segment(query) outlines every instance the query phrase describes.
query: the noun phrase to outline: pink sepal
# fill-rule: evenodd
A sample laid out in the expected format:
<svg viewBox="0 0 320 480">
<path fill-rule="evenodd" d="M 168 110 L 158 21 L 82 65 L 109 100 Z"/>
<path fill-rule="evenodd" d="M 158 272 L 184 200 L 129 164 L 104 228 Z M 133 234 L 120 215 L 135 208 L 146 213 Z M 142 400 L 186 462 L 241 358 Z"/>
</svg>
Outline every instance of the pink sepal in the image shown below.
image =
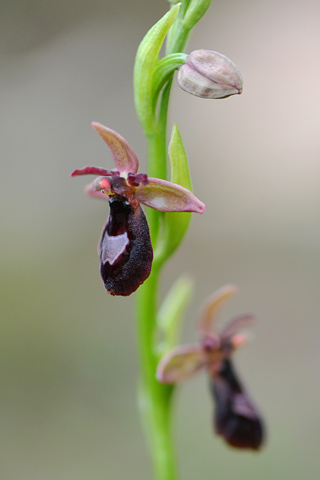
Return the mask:
<svg viewBox="0 0 320 480">
<path fill-rule="evenodd" d="M 200 314 L 198 326 L 199 331 L 201 336 L 204 337 L 211 334 L 215 331 L 215 326 L 221 307 L 233 296 L 238 292 L 238 287 L 233 284 L 228 284 L 218 290 L 211 295 L 205 303 Z"/>
<path fill-rule="evenodd" d="M 191 345 L 185 345 L 179 346 L 168 352 L 161 360 L 157 368 L 156 377 L 161 383 L 175 383 L 187 379 L 200 369 L 205 366 L 207 362 L 206 357 L 200 345 L 193 344 Z"/>
<path fill-rule="evenodd" d="M 92 122 L 92 126 L 99 134 L 108 146 L 110 149 L 116 166 L 120 173 L 137 173 L 139 166 L 139 162 L 137 157 L 132 149 L 125 139 L 121 135 L 114 131 L 97 122 Z"/>
<path fill-rule="evenodd" d="M 157 210 L 168 212 L 188 212 L 203 213 L 207 206 L 202 202 L 189 190 L 177 184 L 164 180 L 151 177 L 148 177 L 148 185 L 141 184 L 134 189 L 137 200 L 142 203 Z"/>
</svg>

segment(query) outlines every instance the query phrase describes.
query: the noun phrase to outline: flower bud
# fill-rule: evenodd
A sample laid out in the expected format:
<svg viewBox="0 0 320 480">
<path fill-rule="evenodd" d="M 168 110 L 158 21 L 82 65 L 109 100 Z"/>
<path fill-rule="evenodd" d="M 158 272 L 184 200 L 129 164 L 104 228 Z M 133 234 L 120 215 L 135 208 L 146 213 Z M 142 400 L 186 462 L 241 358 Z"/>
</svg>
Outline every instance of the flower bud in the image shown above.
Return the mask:
<svg viewBox="0 0 320 480">
<path fill-rule="evenodd" d="M 195 50 L 189 55 L 187 63 L 180 67 L 177 80 L 180 87 L 187 92 L 199 97 L 212 99 L 225 98 L 231 95 L 242 93 L 243 83 L 242 77 L 240 72 L 236 65 L 227 57 L 217 52 L 205 50 Z"/>
</svg>

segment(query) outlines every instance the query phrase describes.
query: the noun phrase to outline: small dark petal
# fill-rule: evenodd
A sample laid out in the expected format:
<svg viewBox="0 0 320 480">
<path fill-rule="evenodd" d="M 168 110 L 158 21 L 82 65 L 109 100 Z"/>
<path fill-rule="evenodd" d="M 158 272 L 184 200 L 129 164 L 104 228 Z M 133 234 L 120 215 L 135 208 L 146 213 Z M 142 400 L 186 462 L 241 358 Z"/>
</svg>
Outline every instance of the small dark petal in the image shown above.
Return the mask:
<svg viewBox="0 0 320 480">
<path fill-rule="evenodd" d="M 125 197 L 115 195 L 109 200 L 110 210 L 108 221 L 103 231 L 100 243 L 100 268 L 101 274 L 105 287 L 110 294 L 115 295 L 127 296 L 134 292 L 148 277 L 150 273 L 153 257 L 153 252 L 150 238 L 149 229 L 145 216 L 139 204 L 132 206 Z"/>
<path fill-rule="evenodd" d="M 148 176 L 145 174 L 135 174 L 129 173 L 127 177 L 129 185 L 137 187 L 141 184 L 146 185 L 148 184 Z"/>
<path fill-rule="evenodd" d="M 231 360 L 228 359 L 223 362 L 219 371 L 212 380 L 211 388 L 216 404 L 214 418 L 215 430 L 217 434 L 222 436 L 229 445 L 237 448 L 258 450 L 262 445 L 264 438 L 264 428 L 262 419 L 254 406 L 236 375 Z"/>
</svg>

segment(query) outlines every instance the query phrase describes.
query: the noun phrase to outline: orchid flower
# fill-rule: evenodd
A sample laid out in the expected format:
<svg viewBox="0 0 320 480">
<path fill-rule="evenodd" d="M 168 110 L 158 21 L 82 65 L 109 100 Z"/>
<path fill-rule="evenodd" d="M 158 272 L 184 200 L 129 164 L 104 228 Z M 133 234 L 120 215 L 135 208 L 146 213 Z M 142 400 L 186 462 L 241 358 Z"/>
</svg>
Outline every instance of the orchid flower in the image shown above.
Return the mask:
<svg viewBox="0 0 320 480">
<path fill-rule="evenodd" d="M 175 383 L 186 379 L 202 369 L 206 369 L 210 378 L 211 389 L 216 405 L 214 420 L 215 430 L 218 435 L 222 436 L 228 444 L 238 448 L 259 449 L 263 441 L 263 426 L 262 419 L 236 375 L 230 356 L 237 348 L 246 343 L 249 336 L 240 330 L 252 323 L 254 316 L 247 314 L 234 317 L 218 334 L 216 327 L 217 316 L 223 304 L 237 292 L 237 287 L 231 284 L 223 287 L 213 294 L 204 305 L 200 316 L 198 326 L 201 341 L 197 344 L 179 346 L 168 352 L 161 360 L 157 369 L 157 379 L 163 383 Z"/>
<path fill-rule="evenodd" d="M 148 224 L 140 203 L 164 212 L 192 212 L 203 213 L 206 207 L 191 191 L 181 186 L 165 180 L 149 177 L 145 174 L 138 173 L 139 161 L 133 150 L 124 138 L 116 132 L 97 122 L 91 124 L 109 147 L 116 166 L 116 170 L 107 170 L 99 167 L 89 166 L 72 172 L 71 177 L 82 175 L 93 174 L 98 176 L 91 184 L 86 187 L 86 193 L 91 196 L 108 200 L 110 208 L 108 220 L 103 230 L 99 245 L 100 263 L 100 271 L 105 287 L 110 294 L 127 296 L 134 292 L 149 276 L 152 264 L 153 254 Z"/>
</svg>

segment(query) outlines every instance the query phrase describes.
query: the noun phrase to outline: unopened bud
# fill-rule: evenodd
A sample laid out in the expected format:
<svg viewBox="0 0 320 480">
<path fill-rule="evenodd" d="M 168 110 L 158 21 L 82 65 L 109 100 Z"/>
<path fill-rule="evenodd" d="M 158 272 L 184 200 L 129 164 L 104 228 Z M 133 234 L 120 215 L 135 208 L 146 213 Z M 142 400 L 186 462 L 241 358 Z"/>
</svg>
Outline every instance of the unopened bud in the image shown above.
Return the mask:
<svg viewBox="0 0 320 480">
<path fill-rule="evenodd" d="M 212 99 L 225 98 L 231 95 L 242 93 L 243 83 L 241 74 L 237 66 L 227 57 L 217 52 L 205 50 L 195 50 L 189 55 L 187 63 L 180 67 L 177 80 L 180 87 L 187 92 L 199 97 Z"/>
</svg>

